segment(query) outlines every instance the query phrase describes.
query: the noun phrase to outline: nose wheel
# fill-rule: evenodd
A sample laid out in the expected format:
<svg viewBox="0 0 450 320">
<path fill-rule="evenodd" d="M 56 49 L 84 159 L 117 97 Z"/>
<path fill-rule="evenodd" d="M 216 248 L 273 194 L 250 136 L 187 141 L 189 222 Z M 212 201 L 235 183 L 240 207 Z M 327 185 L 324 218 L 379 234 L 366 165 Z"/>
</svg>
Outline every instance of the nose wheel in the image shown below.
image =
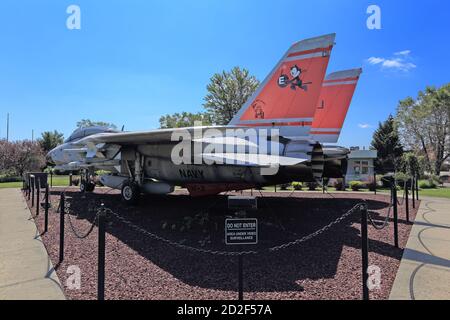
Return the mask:
<svg viewBox="0 0 450 320">
<path fill-rule="evenodd" d="M 95 184 L 91 182 L 86 181 L 82 181 L 80 184 L 80 191 L 83 192 L 93 192 L 95 188 Z"/>
<path fill-rule="evenodd" d="M 140 189 L 137 183 L 129 181 L 128 181 L 123 184 L 121 192 L 122 200 L 126 203 L 132 205 L 137 204 L 139 200 L 140 196 Z"/>
</svg>

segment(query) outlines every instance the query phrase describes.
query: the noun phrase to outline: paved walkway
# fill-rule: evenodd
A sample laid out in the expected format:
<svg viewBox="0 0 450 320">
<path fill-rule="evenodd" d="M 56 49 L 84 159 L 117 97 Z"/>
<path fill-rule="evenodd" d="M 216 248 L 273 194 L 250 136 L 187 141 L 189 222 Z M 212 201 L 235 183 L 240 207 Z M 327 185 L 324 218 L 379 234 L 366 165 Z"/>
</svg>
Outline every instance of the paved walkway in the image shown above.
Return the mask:
<svg viewBox="0 0 450 320">
<path fill-rule="evenodd" d="M 0 189 L 0 300 L 29 300 L 33 299 L 42 300 L 57 300 L 65 299 L 61 286 L 34 222 L 30 217 L 30 213 L 19 189 Z"/>
<path fill-rule="evenodd" d="M 390 300 L 450 300 L 450 200 L 437 198 L 427 198 L 423 197 L 419 210 L 406 247 L 401 262 L 390 296 Z"/>
</svg>

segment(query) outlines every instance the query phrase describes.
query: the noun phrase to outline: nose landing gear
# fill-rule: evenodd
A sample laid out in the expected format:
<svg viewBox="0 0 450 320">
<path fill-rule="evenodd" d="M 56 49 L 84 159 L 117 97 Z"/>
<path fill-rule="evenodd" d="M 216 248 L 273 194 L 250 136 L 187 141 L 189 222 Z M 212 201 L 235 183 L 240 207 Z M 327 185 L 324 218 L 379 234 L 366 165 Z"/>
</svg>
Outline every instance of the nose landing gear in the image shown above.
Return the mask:
<svg viewBox="0 0 450 320">
<path fill-rule="evenodd" d="M 95 188 L 95 183 L 93 179 L 93 174 L 91 175 L 89 171 L 90 170 L 85 170 L 85 172 L 82 172 L 80 176 L 81 177 L 80 186 L 80 191 L 83 192 L 93 192 Z"/>
<path fill-rule="evenodd" d="M 80 184 L 80 191 L 83 192 L 93 192 L 95 189 L 95 183 L 89 181 L 83 180 Z"/>
</svg>

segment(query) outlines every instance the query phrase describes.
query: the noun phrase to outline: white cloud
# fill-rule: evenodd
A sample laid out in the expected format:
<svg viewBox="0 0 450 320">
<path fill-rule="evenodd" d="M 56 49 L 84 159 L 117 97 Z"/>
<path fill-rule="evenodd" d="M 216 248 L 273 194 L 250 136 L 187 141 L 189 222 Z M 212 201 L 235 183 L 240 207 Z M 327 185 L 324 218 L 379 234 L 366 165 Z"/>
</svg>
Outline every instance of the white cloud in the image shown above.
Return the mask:
<svg viewBox="0 0 450 320">
<path fill-rule="evenodd" d="M 375 65 L 383 62 L 384 61 L 386 60 L 384 58 L 372 57 L 368 59 L 368 62 L 373 65 Z"/>
<path fill-rule="evenodd" d="M 368 129 L 373 127 L 373 126 L 369 124 L 364 123 L 362 124 L 358 124 L 358 127 L 362 129 Z"/>
<path fill-rule="evenodd" d="M 412 52 L 409 50 L 405 50 L 394 53 L 394 57 L 389 58 L 375 57 L 371 57 L 366 61 L 372 65 L 380 65 L 382 70 L 387 70 L 387 69 L 400 71 L 404 72 L 408 72 L 417 67 L 414 63 L 411 62 L 410 53 Z"/>
<path fill-rule="evenodd" d="M 382 66 L 385 68 L 391 68 L 396 69 L 407 72 L 417 67 L 415 64 L 409 62 L 405 62 L 399 59 L 395 59 L 393 60 L 388 60 L 384 61 Z"/>
<path fill-rule="evenodd" d="M 402 56 L 408 56 L 411 52 L 411 50 L 402 50 L 404 51 L 397 52 L 393 55 Z"/>
</svg>

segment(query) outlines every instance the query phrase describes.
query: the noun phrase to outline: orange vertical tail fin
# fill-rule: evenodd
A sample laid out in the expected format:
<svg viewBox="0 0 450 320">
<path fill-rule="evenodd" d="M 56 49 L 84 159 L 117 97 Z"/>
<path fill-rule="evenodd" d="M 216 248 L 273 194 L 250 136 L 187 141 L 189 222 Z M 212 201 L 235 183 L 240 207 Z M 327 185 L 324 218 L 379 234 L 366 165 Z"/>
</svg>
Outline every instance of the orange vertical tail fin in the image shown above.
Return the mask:
<svg viewBox="0 0 450 320">
<path fill-rule="evenodd" d="M 357 83 L 362 72 L 362 69 L 352 69 L 333 73 L 327 76 L 323 83 L 321 92 L 311 131 L 311 138 L 316 141 L 323 143 L 336 143 L 338 139 L 354 93 Z"/>
<path fill-rule="evenodd" d="M 316 108 L 335 38 L 335 33 L 298 42 L 291 47 L 272 71 L 262 83 L 256 92 L 244 105 L 230 123 L 232 125 L 245 126 L 259 128 L 276 128 L 280 130 L 280 135 L 290 137 L 305 137 L 309 135 Z"/>
</svg>

